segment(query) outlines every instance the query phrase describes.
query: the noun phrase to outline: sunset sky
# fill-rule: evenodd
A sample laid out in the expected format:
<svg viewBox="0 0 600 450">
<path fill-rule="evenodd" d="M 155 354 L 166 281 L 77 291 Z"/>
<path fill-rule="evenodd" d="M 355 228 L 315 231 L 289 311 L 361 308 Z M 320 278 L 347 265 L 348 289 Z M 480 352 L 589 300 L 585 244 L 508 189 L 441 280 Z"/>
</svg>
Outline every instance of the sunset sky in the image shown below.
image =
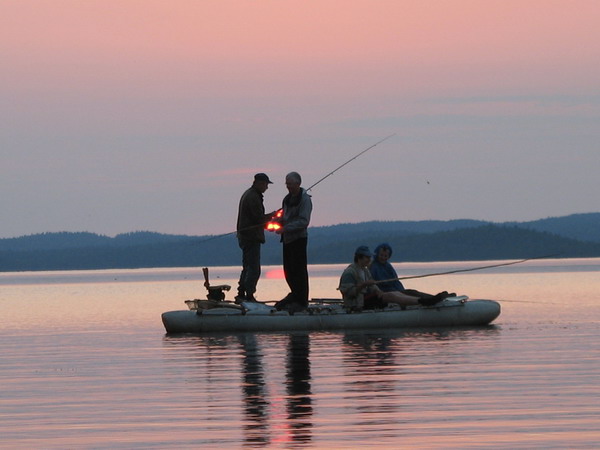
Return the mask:
<svg viewBox="0 0 600 450">
<path fill-rule="evenodd" d="M 52 231 L 87 231 L 110 235 L 139 230 L 198 235 L 233 231 L 239 198 L 257 172 L 266 172 L 275 182 L 265 194 L 266 209 L 277 209 L 285 193 L 284 176 L 291 170 L 300 172 L 307 187 L 380 139 L 396 134 L 317 185 L 313 191 L 313 226 L 373 220 L 476 219 L 495 221 L 527 220 L 600 210 L 600 1 L 506 0 L 388 1 L 366 0 L 273 1 L 209 0 L 0 0 L 0 205 L 3 215 L 0 238 Z"/>
</svg>

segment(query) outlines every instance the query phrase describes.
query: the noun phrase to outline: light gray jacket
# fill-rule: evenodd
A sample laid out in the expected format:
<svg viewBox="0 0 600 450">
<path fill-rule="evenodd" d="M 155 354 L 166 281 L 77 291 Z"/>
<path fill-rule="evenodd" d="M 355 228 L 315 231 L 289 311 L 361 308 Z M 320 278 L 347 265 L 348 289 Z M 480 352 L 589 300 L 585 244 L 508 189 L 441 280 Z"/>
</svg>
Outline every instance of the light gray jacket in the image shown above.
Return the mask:
<svg viewBox="0 0 600 450">
<path fill-rule="evenodd" d="M 284 199 L 283 204 L 283 211 L 282 224 L 283 226 L 282 241 L 285 245 L 298 239 L 307 237 L 307 228 L 309 224 L 312 210 L 312 201 L 310 195 L 302 187 L 300 195 L 300 201 L 296 204 L 290 205 L 290 202 L 286 202 L 289 196 Z"/>
<path fill-rule="evenodd" d="M 341 275 L 338 289 L 342 292 L 343 302 L 345 307 L 352 307 L 363 308 L 365 294 L 380 293 L 380 289 L 375 285 L 364 287 L 360 290 L 357 286 L 362 283 L 373 279 L 368 268 L 364 268 L 355 263 L 348 266 Z"/>
</svg>

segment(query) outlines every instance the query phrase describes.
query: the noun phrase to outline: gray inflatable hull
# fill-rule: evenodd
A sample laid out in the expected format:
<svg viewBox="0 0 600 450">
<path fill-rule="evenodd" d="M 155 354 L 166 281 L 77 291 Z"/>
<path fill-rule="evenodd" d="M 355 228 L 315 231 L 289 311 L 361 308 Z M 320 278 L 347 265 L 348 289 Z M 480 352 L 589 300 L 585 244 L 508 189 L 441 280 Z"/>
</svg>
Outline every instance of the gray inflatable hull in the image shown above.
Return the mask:
<svg viewBox="0 0 600 450">
<path fill-rule="evenodd" d="M 341 311 L 325 311 L 310 313 L 298 313 L 291 315 L 281 312 L 265 314 L 243 313 L 239 310 L 223 308 L 206 313 L 199 314 L 195 311 L 187 310 L 170 311 L 162 314 L 162 320 L 167 333 L 172 334 L 186 333 L 237 332 L 305 331 L 320 331 L 362 329 L 382 329 L 444 327 L 487 325 L 500 315 L 501 310 L 499 302 L 488 300 L 471 300 L 464 302 L 444 302 L 434 307 L 414 307 L 401 310 L 366 311 L 359 313 L 348 313 Z"/>
</svg>

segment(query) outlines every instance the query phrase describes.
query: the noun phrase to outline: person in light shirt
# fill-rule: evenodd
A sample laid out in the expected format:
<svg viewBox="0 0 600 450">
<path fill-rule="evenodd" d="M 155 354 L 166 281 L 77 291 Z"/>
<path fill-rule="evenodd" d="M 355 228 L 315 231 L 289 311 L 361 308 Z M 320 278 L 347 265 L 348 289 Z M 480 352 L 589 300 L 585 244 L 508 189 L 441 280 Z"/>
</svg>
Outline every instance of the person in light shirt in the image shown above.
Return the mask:
<svg viewBox="0 0 600 450">
<path fill-rule="evenodd" d="M 312 203 L 310 195 L 301 187 L 302 177 L 296 172 L 291 172 L 286 175 L 285 183 L 289 193 L 283 200 L 282 205 L 283 213 L 280 219 L 281 227 L 274 231 L 281 236 L 281 241 L 283 245 L 283 266 L 286 281 L 291 292 L 274 306 L 279 310 L 287 310 L 291 312 L 299 311 L 308 307 L 309 285 L 307 263 L 307 251 L 308 235 L 307 231 L 312 211 Z"/>
</svg>

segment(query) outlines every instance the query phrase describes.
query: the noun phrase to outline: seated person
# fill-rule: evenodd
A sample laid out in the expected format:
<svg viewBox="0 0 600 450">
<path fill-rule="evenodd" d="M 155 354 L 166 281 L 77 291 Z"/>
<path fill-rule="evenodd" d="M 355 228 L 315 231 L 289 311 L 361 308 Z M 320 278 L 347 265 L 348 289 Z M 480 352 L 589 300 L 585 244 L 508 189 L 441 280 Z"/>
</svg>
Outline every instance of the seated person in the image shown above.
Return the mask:
<svg viewBox="0 0 600 450">
<path fill-rule="evenodd" d="M 369 268 L 372 278 L 379 283 L 376 285 L 384 292 L 400 292 L 410 296 L 416 297 L 421 300 L 421 304 L 430 305 L 437 303 L 447 297 L 456 295 L 444 291 L 434 295 L 422 292 L 412 289 L 406 289 L 400 281 L 397 273 L 389 261 L 392 254 L 392 250 L 390 245 L 386 243 L 382 243 L 376 247 L 374 254 L 375 257 Z"/>
<path fill-rule="evenodd" d="M 372 255 L 367 246 L 361 246 L 356 249 L 354 256 L 354 263 L 349 265 L 342 274 L 340 279 L 339 290 L 341 291 L 345 307 L 351 310 L 359 311 L 366 309 L 382 308 L 391 303 L 398 304 L 402 306 L 423 304 L 418 297 L 405 294 L 399 291 L 384 292 L 377 285 L 368 268 Z"/>
</svg>

